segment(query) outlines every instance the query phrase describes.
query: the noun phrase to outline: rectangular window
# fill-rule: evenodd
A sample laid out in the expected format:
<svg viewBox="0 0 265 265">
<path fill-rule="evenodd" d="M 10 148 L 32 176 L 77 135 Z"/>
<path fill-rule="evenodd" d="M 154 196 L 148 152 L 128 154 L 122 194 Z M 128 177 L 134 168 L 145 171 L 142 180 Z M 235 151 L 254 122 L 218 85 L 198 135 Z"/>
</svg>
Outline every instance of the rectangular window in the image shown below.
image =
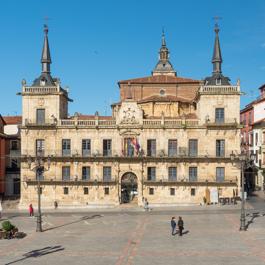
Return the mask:
<svg viewBox="0 0 265 265">
<path fill-rule="evenodd" d="M 177 156 L 177 140 L 175 139 L 171 139 L 173 140 L 168 140 L 168 156 L 171 157 Z"/>
<path fill-rule="evenodd" d="M 88 195 L 89 194 L 89 190 L 88 187 L 84 187 L 84 195 Z"/>
<path fill-rule="evenodd" d="M 258 133 L 255 133 L 255 144 L 257 147 L 258 143 Z"/>
<path fill-rule="evenodd" d="M 90 167 L 88 166 L 84 166 L 86 167 L 82 167 L 82 180 L 90 180 Z"/>
<path fill-rule="evenodd" d="M 69 181 L 70 179 L 70 166 L 63 166 L 62 169 L 62 180 L 65 181 Z"/>
<path fill-rule="evenodd" d="M 109 195 L 109 187 L 105 187 L 104 189 L 104 193 L 105 195 Z"/>
<path fill-rule="evenodd" d="M 195 188 L 191 188 L 191 196 L 195 196 L 196 195 L 196 191 Z"/>
<path fill-rule="evenodd" d="M 198 154 L 198 140 L 196 139 L 190 139 L 189 142 L 189 156 L 196 157 Z"/>
<path fill-rule="evenodd" d="M 147 142 L 147 156 L 156 156 L 156 140 L 154 139 L 148 139 Z"/>
<path fill-rule="evenodd" d="M 225 140 L 216 140 L 216 157 L 224 157 L 225 155 Z"/>
<path fill-rule="evenodd" d="M 36 168 L 36 180 L 38 180 L 43 181 L 44 179 L 44 168 L 43 167 L 40 167 Z"/>
<path fill-rule="evenodd" d="M 65 156 L 70 156 L 71 154 L 71 140 L 69 139 L 63 139 L 62 142 L 62 155 Z"/>
<path fill-rule="evenodd" d="M 19 149 L 19 145 L 17 140 L 12 140 L 11 143 L 11 150 L 18 150 Z"/>
<path fill-rule="evenodd" d="M 37 109 L 36 112 L 36 120 L 37 124 L 45 124 L 45 109 Z"/>
<path fill-rule="evenodd" d="M 147 171 L 148 176 L 147 174 L 147 180 L 150 181 L 155 181 L 156 179 L 156 168 L 154 167 L 149 167 L 148 166 Z"/>
<path fill-rule="evenodd" d="M 154 188 L 149 188 L 149 195 L 154 195 Z"/>
<path fill-rule="evenodd" d="M 216 182 L 224 182 L 225 176 L 225 168 L 223 167 L 217 167 L 216 170 Z"/>
<path fill-rule="evenodd" d="M 189 167 L 189 181 L 192 182 L 197 181 L 197 167 Z"/>
<path fill-rule="evenodd" d="M 170 188 L 170 195 L 173 196 L 175 195 L 175 189 L 174 188 Z"/>
<path fill-rule="evenodd" d="M 111 181 L 111 167 L 107 166 L 103 167 L 103 181 Z"/>
<path fill-rule="evenodd" d="M 224 108 L 216 108 L 215 111 L 215 122 L 218 123 L 224 123 Z"/>
<path fill-rule="evenodd" d="M 125 138 L 124 140 L 123 153 L 125 156 L 132 157 L 136 154 L 138 153 L 139 149 L 139 145 L 136 138 Z"/>
<path fill-rule="evenodd" d="M 90 156 L 91 154 L 91 140 L 89 139 L 83 139 L 82 142 L 82 156 Z"/>
<path fill-rule="evenodd" d="M 177 179 L 177 168 L 175 167 L 169 167 L 168 170 L 168 180 L 171 181 L 176 181 Z"/>
<path fill-rule="evenodd" d="M 43 139 L 37 139 L 36 142 L 36 155 L 39 156 L 44 156 L 44 152 L 45 142 Z"/>
<path fill-rule="evenodd" d="M 112 141 L 109 139 L 104 139 L 103 142 L 103 156 L 111 156 L 112 154 Z"/>
<path fill-rule="evenodd" d="M 250 133 L 249 136 L 250 139 L 249 142 L 252 147 L 254 143 L 253 137 L 253 133 Z"/>
<path fill-rule="evenodd" d="M 252 113 L 251 110 L 248 114 L 249 121 L 248 124 L 251 125 L 252 123 Z"/>
<path fill-rule="evenodd" d="M 64 187 L 63 190 L 64 195 L 68 195 L 69 194 L 69 190 L 68 187 Z"/>
</svg>

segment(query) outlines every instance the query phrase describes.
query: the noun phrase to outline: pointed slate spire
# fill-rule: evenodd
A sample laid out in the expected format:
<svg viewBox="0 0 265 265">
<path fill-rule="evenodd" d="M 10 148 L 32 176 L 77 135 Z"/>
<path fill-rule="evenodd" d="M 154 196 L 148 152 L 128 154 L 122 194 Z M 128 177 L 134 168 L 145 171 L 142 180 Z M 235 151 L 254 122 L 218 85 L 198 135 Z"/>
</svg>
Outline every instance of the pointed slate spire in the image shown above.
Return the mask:
<svg viewBox="0 0 265 265">
<path fill-rule="evenodd" d="M 214 29 L 216 36 L 215 34 L 215 39 L 213 55 L 212 59 L 213 67 L 213 73 L 219 73 L 223 72 L 221 70 L 222 58 L 220 44 L 219 37 L 218 32 L 219 34 L 219 27 L 217 23 L 215 25 L 215 29 Z"/>
<path fill-rule="evenodd" d="M 176 73 L 172 65 L 169 60 L 169 53 L 170 53 L 166 45 L 166 43 L 164 29 L 162 31 L 162 40 L 161 47 L 159 53 L 159 60 L 155 68 L 152 73 L 154 75 L 165 74 L 172 75 L 176 76 Z"/>
<path fill-rule="evenodd" d="M 212 60 L 213 68 L 212 76 L 208 77 L 205 78 L 205 85 L 230 85 L 230 79 L 227 77 L 223 76 L 221 67 L 222 65 L 222 58 L 220 45 L 219 36 L 219 27 L 217 23 L 216 22 L 214 30 L 215 32 L 215 38 L 213 54 Z"/>
<path fill-rule="evenodd" d="M 46 25 L 44 25 L 44 42 L 43 47 L 41 60 L 42 66 L 42 73 L 50 73 L 50 64 L 52 63 L 51 60 L 49 45 L 48 38 L 48 26 Z"/>
</svg>

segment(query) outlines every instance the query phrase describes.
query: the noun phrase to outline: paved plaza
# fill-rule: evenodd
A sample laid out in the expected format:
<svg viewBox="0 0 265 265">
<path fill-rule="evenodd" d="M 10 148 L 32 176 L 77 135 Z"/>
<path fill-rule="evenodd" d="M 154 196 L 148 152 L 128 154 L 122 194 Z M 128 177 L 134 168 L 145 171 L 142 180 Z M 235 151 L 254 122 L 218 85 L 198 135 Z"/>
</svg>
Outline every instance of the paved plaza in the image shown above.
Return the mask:
<svg viewBox="0 0 265 265">
<path fill-rule="evenodd" d="M 247 221 L 252 220 L 246 232 L 239 232 L 239 207 L 220 206 L 222 207 L 209 206 L 193 208 L 185 207 L 165 210 L 157 209 L 147 212 L 140 210 L 121 209 L 117 211 L 85 212 L 68 213 L 58 212 L 44 213 L 43 220 L 44 233 L 35 233 L 36 219 L 28 217 L 24 214 L 12 214 L 4 215 L 28 235 L 24 239 L 0 240 L 0 264 L 81 264 L 106 265 L 141 264 L 145 265 L 154 264 L 168 264 L 196 265 L 200 264 L 213 265 L 231 264 L 250 265 L 260 265 L 265 264 L 265 217 L 260 214 L 254 218 L 252 214 L 247 216 Z M 178 235 L 171 236 L 170 219 L 172 215 L 183 217 L 185 225 L 183 238 Z M 248 205 L 248 213 L 258 212 L 262 214 L 264 201 L 259 200 L 255 203 Z"/>
</svg>

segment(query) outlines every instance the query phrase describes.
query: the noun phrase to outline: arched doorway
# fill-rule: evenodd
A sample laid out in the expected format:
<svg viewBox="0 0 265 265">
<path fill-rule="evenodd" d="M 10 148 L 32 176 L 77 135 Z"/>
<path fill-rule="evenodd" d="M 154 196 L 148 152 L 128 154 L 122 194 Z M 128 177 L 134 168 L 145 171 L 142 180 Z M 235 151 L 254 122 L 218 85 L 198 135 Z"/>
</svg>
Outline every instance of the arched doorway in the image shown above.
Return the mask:
<svg viewBox="0 0 265 265">
<path fill-rule="evenodd" d="M 135 174 L 131 172 L 126 172 L 121 178 L 121 203 L 124 203 L 137 202 L 137 198 L 138 192 L 137 187 L 138 189 L 137 178 Z"/>
</svg>

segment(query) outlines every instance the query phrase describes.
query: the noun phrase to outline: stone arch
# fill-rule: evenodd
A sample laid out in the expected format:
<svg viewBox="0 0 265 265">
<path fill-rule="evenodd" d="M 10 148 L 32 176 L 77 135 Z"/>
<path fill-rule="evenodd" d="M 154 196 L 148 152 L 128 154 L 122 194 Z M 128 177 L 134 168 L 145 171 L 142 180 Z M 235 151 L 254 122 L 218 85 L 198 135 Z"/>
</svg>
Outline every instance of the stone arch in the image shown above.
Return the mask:
<svg viewBox="0 0 265 265">
<path fill-rule="evenodd" d="M 132 172 L 127 172 L 123 174 L 121 178 L 121 203 L 124 203 L 137 202 L 138 188 L 138 180 L 136 174 Z"/>
</svg>

